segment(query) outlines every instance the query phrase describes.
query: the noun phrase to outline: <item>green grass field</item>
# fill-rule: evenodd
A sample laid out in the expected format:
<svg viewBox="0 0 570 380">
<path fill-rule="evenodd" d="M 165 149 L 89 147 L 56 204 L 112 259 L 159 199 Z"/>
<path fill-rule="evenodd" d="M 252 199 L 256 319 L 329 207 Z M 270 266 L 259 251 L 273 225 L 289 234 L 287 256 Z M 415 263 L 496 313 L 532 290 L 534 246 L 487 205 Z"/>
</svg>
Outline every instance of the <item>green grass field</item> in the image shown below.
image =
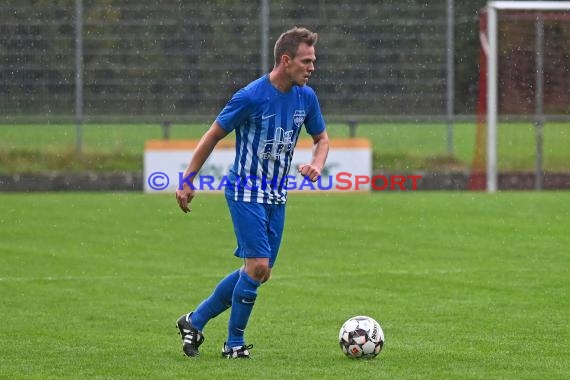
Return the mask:
<svg viewBox="0 0 570 380">
<path fill-rule="evenodd" d="M 46 170 L 142 170 L 144 144 L 147 139 L 162 139 L 162 130 L 159 124 L 130 125 L 126 124 L 88 124 L 83 127 L 84 154 L 80 156 L 75 155 L 75 144 L 76 134 L 74 125 L 0 125 L 0 172 L 30 172 Z M 421 170 L 470 169 L 474 153 L 475 125 L 466 123 L 457 123 L 454 128 L 454 154 L 451 158 L 447 153 L 447 125 L 415 123 L 411 124 L 362 124 L 357 127 L 357 136 L 371 139 L 375 153 L 374 162 L 375 169 L 406 171 Z M 499 131 L 498 167 L 502 170 L 533 170 L 535 163 L 535 144 L 534 127 L 530 124 L 502 124 Z M 570 171 L 570 124 L 550 123 L 544 129 L 544 169 L 551 171 Z M 198 139 L 207 128 L 207 124 L 174 124 L 171 130 L 171 139 Z M 331 138 L 348 137 L 348 126 L 339 124 L 332 124 L 328 126 Z"/>
<path fill-rule="evenodd" d="M 570 192 L 530 193 L 407 193 L 291 195 L 284 241 L 272 280 L 261 288 L 246 336 L 248 343 L 254 344 L 252 361 L 227 361 L 218 356 L 226 334 L 227 313 L 207 325 L 201 358 L 184 358 L 174 324 L 177 318 L 207 296 L 218 280 L 241 263 L 231 255 L 235 242 L 224 198 L 215 194 L 196 197 L 190 216 L 178 210 L 173 196 L 120 193 L 66 193 L 0 194 L 0 339 L 0 378 L 77 378 L 318 379 L 567 379 L 570 372 L 570 297 L 570 266 L 568 225 L 570 221 Z M 357 361 L 344 358 L 337 343 L 338 329 L 347 318 L 368 313 L 382 324 L 387 338 L 384 351 L 373 361 Z"/>
</svg>

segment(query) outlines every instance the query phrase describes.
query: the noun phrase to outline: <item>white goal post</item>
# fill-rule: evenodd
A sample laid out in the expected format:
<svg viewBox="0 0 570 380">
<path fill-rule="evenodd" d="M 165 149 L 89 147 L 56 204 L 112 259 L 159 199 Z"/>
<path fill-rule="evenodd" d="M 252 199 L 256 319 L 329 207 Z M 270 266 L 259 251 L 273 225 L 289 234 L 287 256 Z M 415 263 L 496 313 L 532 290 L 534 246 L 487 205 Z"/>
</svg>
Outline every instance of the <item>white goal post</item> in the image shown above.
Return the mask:
<svg viewBox="0 0 570 380">
<path fill-rule="evenodd" d="M 497 12 L 503 10 L 540 11 L 562 11 L 566 10 L 570 11 L 570 1 L 491 1 L 487 3 L 487 26 L 488 46 L 487 69 L 487 150 L 486 164 L 487 178 L 487 192 L 497 192 L 498 184 L 497 153 L 497 131 L 498 97 L 498 21 Z"/>
</svg>

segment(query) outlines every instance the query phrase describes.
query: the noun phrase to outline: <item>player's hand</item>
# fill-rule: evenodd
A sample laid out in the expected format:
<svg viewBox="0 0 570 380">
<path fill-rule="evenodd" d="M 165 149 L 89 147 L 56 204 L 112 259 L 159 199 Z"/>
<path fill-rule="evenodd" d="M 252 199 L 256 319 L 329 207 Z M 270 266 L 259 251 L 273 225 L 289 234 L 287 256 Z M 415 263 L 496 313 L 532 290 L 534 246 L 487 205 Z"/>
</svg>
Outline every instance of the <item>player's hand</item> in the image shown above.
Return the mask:
<svg viewBox="0 0 570 380">
<path fill-rule="evenodd" d="M 309 164 L 304 164 L 306 165 L 299 165 L 298 167 L 298 171 L 302 176 L 307 177 L 313 182 L 317 181 L 321 174 L 321 170 L 317 167 L 313 165 Z"/>
<path fill-rule="evenodd" d="M 195 190 L 193 189 L 185 183 L 182 190 L 178 189 L 176 192 L 176 199 L 179 206 L 183 212 L 187 213 L 191 211 L 189 207 L 190 202 L 191 202 L 195 195 Z"/>
</svg>

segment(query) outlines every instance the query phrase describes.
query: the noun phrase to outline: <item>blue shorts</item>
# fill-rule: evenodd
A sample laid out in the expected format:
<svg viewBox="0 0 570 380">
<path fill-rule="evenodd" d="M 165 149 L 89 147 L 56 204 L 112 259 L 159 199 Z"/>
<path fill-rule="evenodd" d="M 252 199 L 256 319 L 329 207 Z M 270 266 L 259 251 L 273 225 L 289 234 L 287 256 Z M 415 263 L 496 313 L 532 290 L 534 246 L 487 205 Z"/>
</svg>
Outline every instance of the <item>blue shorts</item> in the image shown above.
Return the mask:
<svg viewBox="0 0 570 380">
<path fill-rule="evenodd" d="M 238 246 L 235 251 L 235 256 L 242 258 L 269 258 L 269 267 L 273 267 L 279 250 L 284 226 L 285 214 L 285 204 L 264 204 L 260 203 L 236 201 L 226 198 L 232 219 Z"/>
</svg>

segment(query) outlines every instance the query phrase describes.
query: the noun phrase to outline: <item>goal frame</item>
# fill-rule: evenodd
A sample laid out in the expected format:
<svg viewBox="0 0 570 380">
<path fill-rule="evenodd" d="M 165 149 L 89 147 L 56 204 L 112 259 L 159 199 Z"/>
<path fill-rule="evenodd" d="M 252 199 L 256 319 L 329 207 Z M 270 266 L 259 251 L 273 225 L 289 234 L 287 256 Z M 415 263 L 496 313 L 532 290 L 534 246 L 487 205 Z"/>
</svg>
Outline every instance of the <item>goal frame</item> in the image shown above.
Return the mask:
<svg viewBox="0 0 570 380">
<path fill-rule="evenodd" d="M 486 167 L 487 177 L 486 184 L 487 192 L 492 193 L 496 192 L 498 188 L 497 147 L 498 87 L 498 11 L 508 10 L 547 11 L 570 11 L 570 1 L 489 1 L 487 4 L 487 30 L 488 46 L 487 69 L 487 132 Z"/>
</svg>

